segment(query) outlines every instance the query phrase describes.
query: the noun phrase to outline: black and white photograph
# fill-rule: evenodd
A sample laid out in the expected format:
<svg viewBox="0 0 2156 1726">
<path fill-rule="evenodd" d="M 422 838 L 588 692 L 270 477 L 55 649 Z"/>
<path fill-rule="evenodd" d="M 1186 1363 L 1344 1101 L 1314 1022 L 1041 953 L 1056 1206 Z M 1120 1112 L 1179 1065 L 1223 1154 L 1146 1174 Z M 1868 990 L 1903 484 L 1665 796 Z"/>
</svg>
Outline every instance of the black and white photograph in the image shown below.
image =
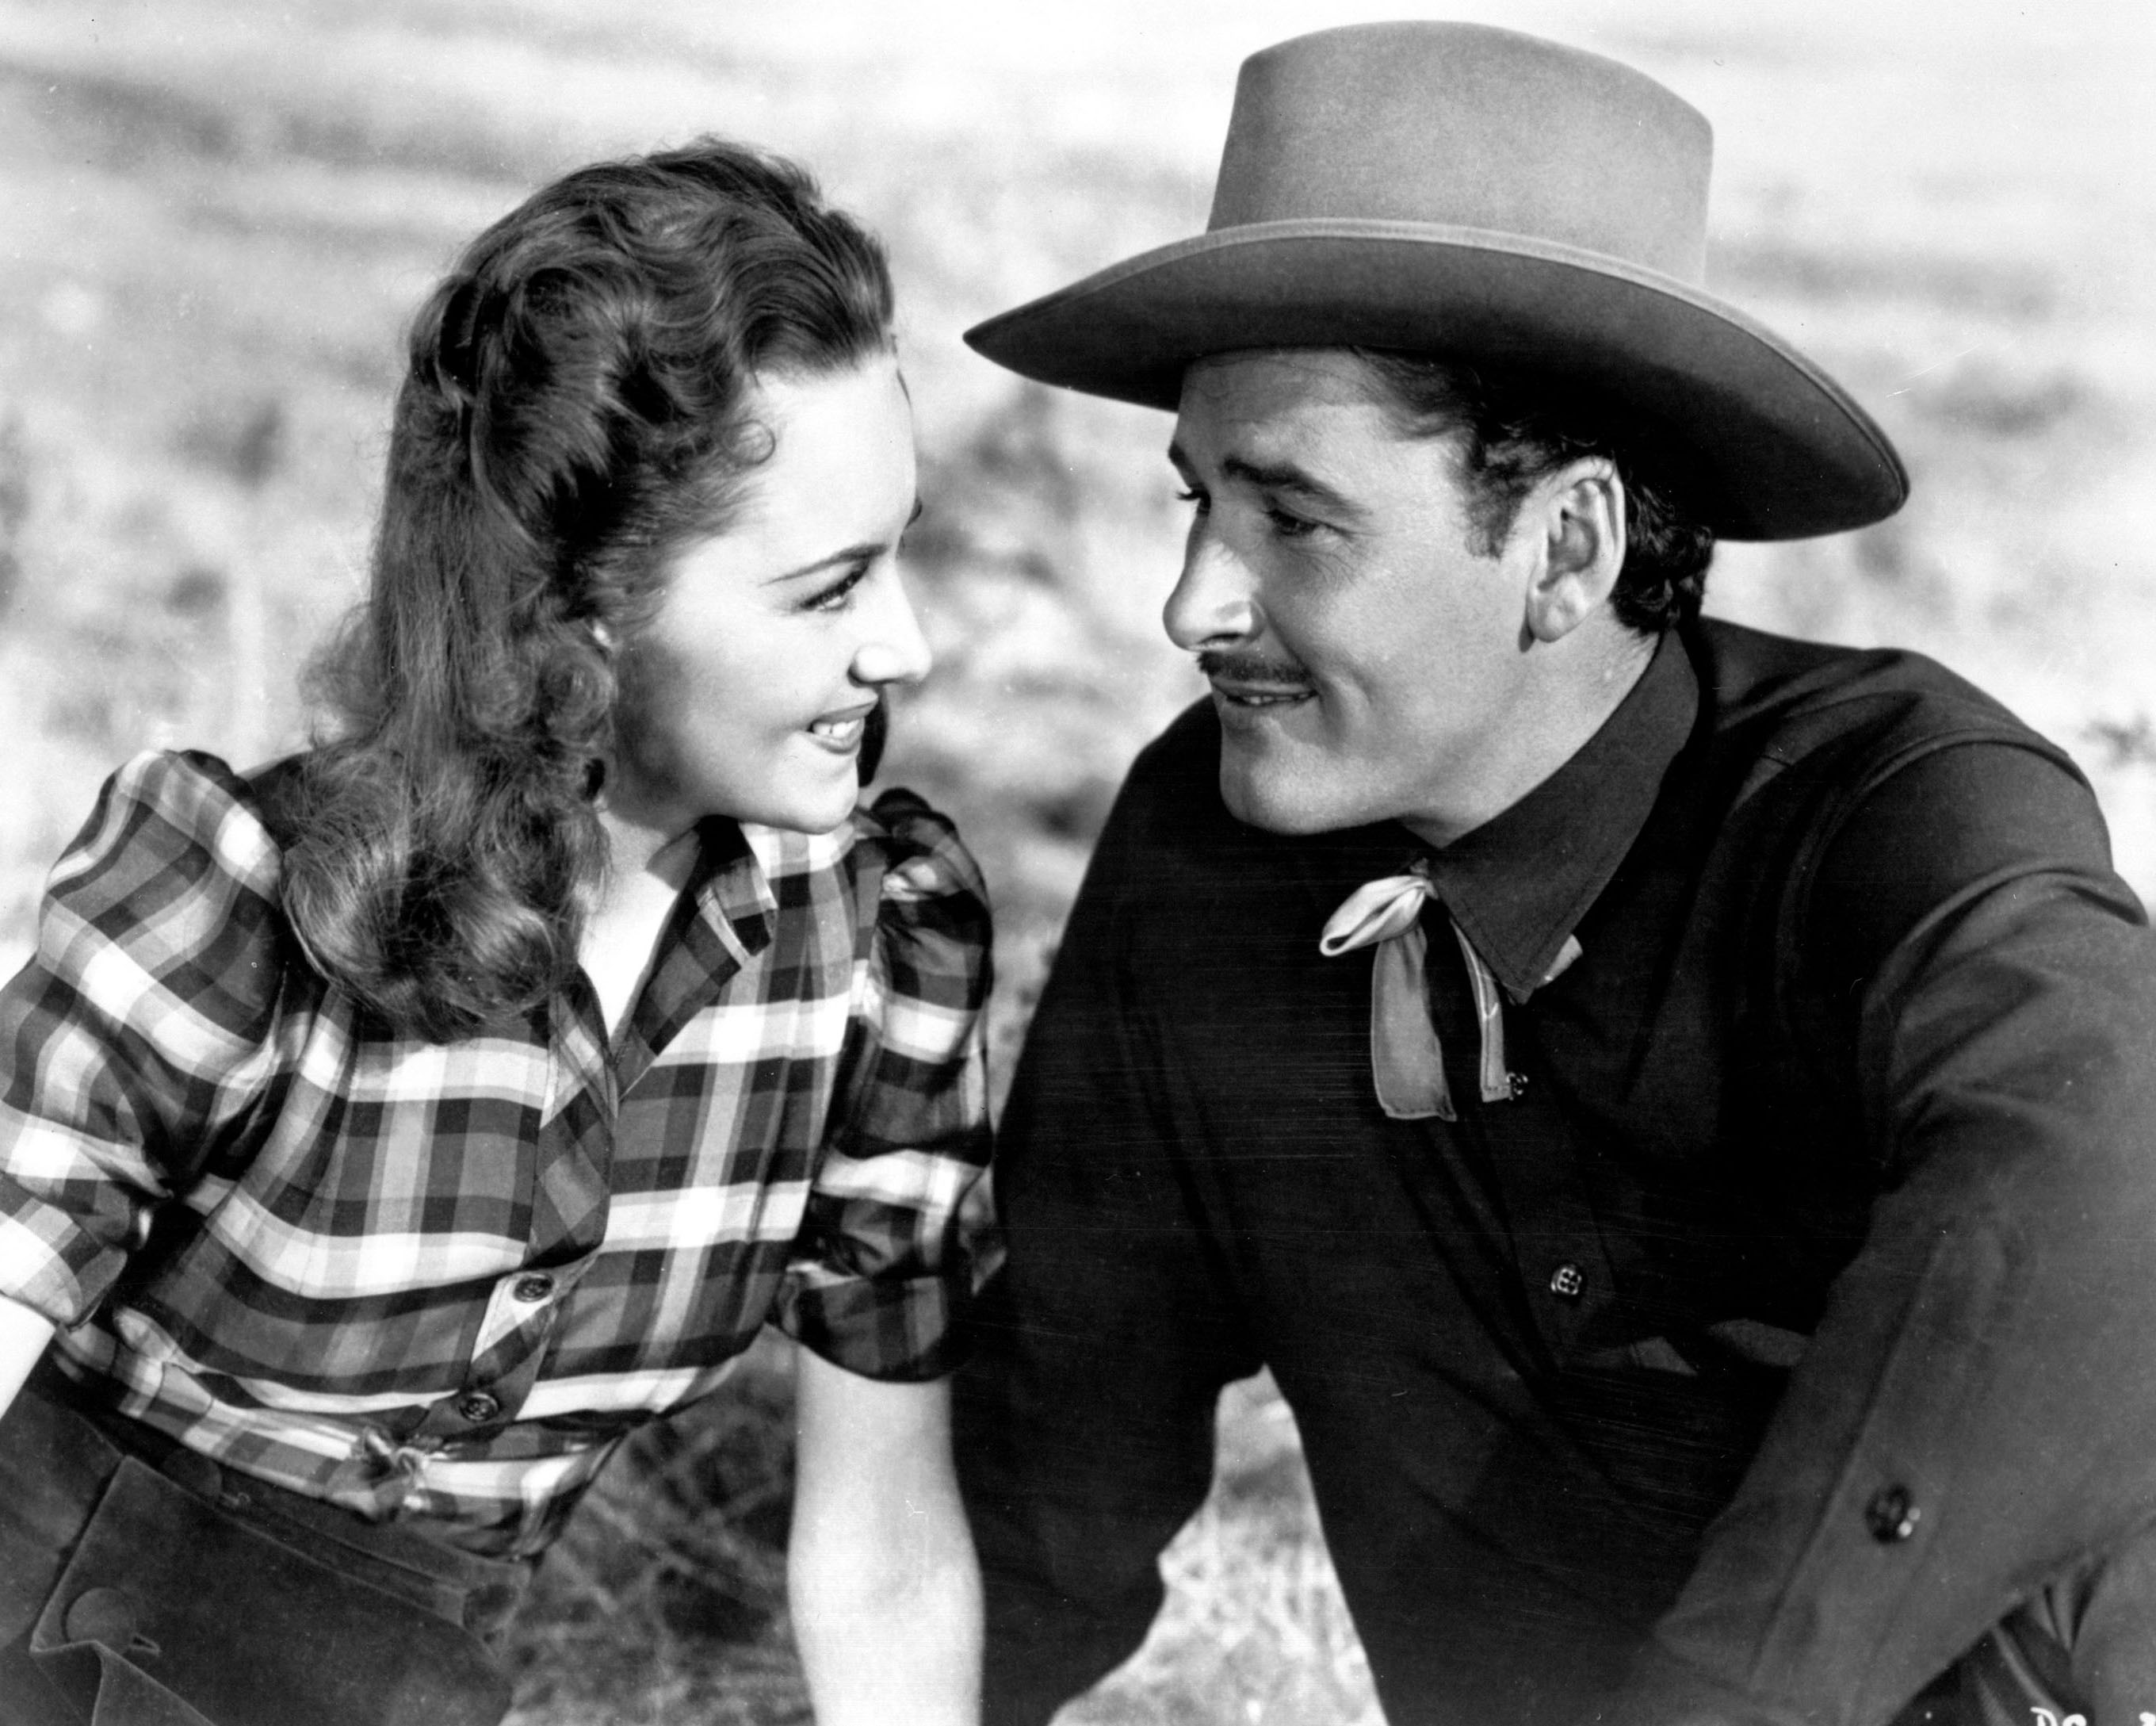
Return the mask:
<svg viewBox="0 0 2156 1726">
<path fill-rule="evenodd" d="M 983 0 L 0 0 L 0 1726 L 2156 1726 L 2156 13 L 2142 0 L 1217 0 L 1035 8 Z"/>
</svg>

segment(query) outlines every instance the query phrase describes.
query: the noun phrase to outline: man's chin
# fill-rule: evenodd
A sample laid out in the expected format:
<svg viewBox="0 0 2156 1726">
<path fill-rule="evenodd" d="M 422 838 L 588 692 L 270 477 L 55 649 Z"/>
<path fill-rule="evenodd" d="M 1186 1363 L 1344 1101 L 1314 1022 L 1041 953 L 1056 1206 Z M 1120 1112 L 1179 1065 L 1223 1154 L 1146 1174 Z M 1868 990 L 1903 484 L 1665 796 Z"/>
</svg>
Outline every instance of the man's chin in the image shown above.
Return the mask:
<svg viewBox="0 0 2156 1726">
<path fill-rule="evenodd" d="M 1296 777 L 1266 771 L 1234 759 L 1230 752 L 1223 751 L 1219 782 L 1223 803 L 1235 819 L 1262 830 L 1285 835 L 1310 835 L 1358 824 L 1354 814 L 1307 783 L 1296 783 Z"/>
</svg>

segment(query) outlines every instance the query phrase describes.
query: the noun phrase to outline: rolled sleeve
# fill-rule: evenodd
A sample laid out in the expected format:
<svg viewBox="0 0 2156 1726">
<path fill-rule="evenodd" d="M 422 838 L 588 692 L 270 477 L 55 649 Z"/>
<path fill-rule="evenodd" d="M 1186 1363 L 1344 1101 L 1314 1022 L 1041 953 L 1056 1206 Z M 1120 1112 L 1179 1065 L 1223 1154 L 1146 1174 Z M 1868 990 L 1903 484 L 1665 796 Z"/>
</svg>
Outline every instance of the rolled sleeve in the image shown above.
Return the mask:
<svg viewBox="0 0 2156 1726">
<path fill-rule="evenodd" d="M 830 1128 L 812 1186 L 798 1248 L 780 1293 L 776 1316 L 783 1329 L 834 1364 L 870 1378 L 912 1381 L 942 1376 L 958 1364 L 963 1314 L 996 1260 L 996 1238 L 987 1174 L 990 1146 L 983 1012 L 990 982 L 990 921 L 978 870 L 947 822 L 906 793 L 890 793 L 878 802 L 859 846 L 877 892 Z"/>
<path fill-rule="evenodd" d="M 209 757 L 157 753 L 137 758 L 106 782 L 90 819 L 53 871 L 41 908 L 37 951 L 0 997 L 0 1292 L 64 1328 L 81 1322 L 105 1296 L 146 1227 L 149 1210 L 189 1183 L 218 1128 L 244 1101 L 275 1002 L 278 978 L 277 850 L 250 807 L 246 784 Z"/>
<path fill-rule="evenodd" d="M 2145 1274 L 2156 1213 L 2156 953 L 2134 898 L 2109 872 L 2092 801 L 2062 769 L 2026 751 L 1953 750 L 1859 814 L 1831 857 L 1815 904 L 1843 938 L 1892 943 L 1863 978 L 1857 1055 L 1884 1184 L 1863 1247 L 1835 1284 L 1828 1311 L 1758 1456 L 1642 1670 L 1625 1721 L 1883 1722 L 2041 1581 L 2156 1515 L 2156 1378 L 2146 1368 L 2156 1323 L 2156 1281 Z"/>
</svg>

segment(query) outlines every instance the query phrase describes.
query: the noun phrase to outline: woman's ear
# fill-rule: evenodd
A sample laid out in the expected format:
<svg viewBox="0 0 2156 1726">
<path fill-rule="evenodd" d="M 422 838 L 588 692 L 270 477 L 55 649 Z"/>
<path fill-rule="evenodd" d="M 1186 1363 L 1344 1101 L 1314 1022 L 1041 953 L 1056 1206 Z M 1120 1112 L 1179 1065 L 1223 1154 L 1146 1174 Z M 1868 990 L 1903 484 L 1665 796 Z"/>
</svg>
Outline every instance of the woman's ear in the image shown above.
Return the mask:
<svg viewBox="0 0 2156 1726">
<path fill-rule="evenodd" d="M 1589 457 L 1573 461 L 1537 485 L 1522 511 L 1515 532 L 1534 535 L 1536 555 L 1527 598 L 1526 629 L 1534 640 L 1549 644 L 1563 639 L 1608 604 L 1624 563 L 1628 511 L 1623 485 L 1613 465 L 1604 458 Z"/>
</svg>

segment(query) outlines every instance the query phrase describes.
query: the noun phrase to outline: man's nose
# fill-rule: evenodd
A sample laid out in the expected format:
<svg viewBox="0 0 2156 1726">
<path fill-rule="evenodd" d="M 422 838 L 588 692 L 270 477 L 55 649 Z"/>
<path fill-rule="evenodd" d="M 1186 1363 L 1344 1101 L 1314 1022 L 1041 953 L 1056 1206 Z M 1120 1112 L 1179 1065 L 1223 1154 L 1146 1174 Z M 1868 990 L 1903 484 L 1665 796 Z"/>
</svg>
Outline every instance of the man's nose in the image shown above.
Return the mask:
<svg viewBox="0 0 2156 1726">
<path fill-rule="evenodd" d="M 1259 632 L 1260 617 L 1249 569 L 1200 523 L 1194 530 L 1187 546 L 1182 573 L 1163 611 L 1167 634 L 1178 646 L 1191 652 L 1248 640 Z"/>
<path fill-rule="evenodd" d="M 868 685 L 912 684 L 925 678 L 932 663 L 932 654 L 900 575 L 894 567 L 870 585 L 874 590 L 864 619 L 864 634 L 854 657 L 852 670 L 855 681 Z"/>
</svg>

